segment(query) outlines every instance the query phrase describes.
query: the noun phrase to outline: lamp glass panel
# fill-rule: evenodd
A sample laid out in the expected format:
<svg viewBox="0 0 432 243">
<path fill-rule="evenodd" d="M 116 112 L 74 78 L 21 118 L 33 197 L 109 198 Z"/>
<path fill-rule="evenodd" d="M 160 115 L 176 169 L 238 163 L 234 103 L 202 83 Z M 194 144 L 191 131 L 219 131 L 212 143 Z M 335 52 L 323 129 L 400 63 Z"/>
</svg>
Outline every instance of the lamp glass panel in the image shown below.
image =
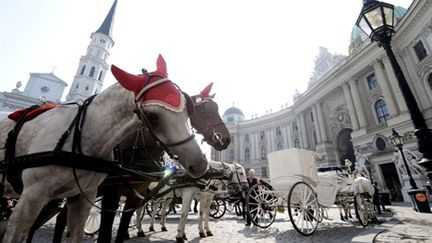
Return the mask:
<svg viewBox="0 0 432 243">
<path fill-rule="evenodd" d="M 364 18 L 364 15 L 361 19 L 361 20 L 358 24 L 359 28 L 364 32 L 365 32 L 368 37 L 371 34 L 372 30 Z"/>
<path fill-rule="evenodd" d="M 365 13 L 365 16 L 371 25 L 372 29 L 375 30 L 383 26 L 383 18 L 381 14 L 381 8 L 379 7 L 377 7 Z"/>
<path fill-rule="evenodd" d="M 394 26 L 393 13 L 393 9 L 391 8 L 384 7 L 384 12 L 386 24 L 388 26 Z"/>
</svg>

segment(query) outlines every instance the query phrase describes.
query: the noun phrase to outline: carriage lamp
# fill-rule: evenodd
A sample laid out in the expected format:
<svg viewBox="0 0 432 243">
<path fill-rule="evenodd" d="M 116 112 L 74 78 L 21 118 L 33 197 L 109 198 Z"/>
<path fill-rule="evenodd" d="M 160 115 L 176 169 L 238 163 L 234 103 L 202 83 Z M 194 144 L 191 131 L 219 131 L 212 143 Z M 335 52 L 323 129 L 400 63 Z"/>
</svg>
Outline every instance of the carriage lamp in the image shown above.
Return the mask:
<svg viewBox="0 0 432 243">
<path fill-rule="evenodd" d="M 391 142 L 397 147 L 399 151 L 403 161 L 406 168 L 407 174 L 408 174 L 411 187 L 411 190 L 407 192 L 411 199 L 415 210 L 419 212 L 430 213 L 431 213 L 431 211 L 426 192 L 425 190 L 418 189 L 418 188 L 413 178 L 405 157 L 403 150 L 403 140 L 404 138 L 398 134 L 395 129 L 392 129 L 392 131 Z"/>
<path fill-rule="evenodd" d="M 374 0 L 363 0 L 363 7 L 357 20 L 356 24 L 364 33 L 368 35 L 371 40 L 377 42 L 379 46 L 383 47 L 388 57 L 405 101 L 415 129 L 414 133 L 417 139 L 418 151 L 423 155 L 419 164 L 425 168 L 430 184 L 432 184 L 432 131 L 428 128 L 422 113 L 419 108 L 400 66 L 391 47 L 391 41 L 392 37 L 395 32 L 394 25 L 394 6 L 390 4 Z"/>
</svg>

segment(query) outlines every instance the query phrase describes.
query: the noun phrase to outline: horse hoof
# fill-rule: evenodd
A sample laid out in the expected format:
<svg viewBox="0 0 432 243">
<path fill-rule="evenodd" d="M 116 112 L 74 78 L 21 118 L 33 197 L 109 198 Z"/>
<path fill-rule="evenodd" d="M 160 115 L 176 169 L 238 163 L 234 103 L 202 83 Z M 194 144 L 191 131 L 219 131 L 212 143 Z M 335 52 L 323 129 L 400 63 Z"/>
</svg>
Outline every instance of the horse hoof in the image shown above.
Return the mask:
<svg viewBox="0 0 432 243">
<path fill-rule="evenodd" d="M 149 227 L 149 231 L 155 231 L 154 228 L 155 227 Z"/>
<path fill-rule="evenodd" d="M 188 240 L 185 234 L 183 235 L 183 239 L 187 241 Z"/>
<path fill-rule="evenodd" d="M 206 232 L 207 236 L 213 236 L 212 232 L 210 231 L 208 231 Z"/>
<path fill-rule="evenodd" d="M 176 242 L 179 243 L 184 243 L 185 241 L 182 237 L 178 238 L 180 237 L 176 237 Z"/>
<path fill-rule="evenodd" d="M 206 237 L 206 234 L 202 232 L 199 232 L 199 236 L 202 238 Z"/>
<path fill-rule="evenodd" d="M 167 231 L 167 228 L 166 227 L 162 227 L 161 230 L 161 231 L 165 231 L 163 232 Z"/>
<path fill-rule="evenodd" d="M 143 231 L 139 231 L 137 234 L 138 237 L 145 237 L 145 233 Z"/>
</svg>

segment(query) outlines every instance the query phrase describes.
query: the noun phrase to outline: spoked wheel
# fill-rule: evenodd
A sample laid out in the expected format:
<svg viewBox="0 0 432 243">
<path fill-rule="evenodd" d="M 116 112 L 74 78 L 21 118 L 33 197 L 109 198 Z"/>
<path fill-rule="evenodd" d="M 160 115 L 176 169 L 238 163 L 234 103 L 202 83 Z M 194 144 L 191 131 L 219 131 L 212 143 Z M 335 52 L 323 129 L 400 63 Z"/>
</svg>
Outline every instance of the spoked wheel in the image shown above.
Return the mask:
<svg viewBox="0 0 432 243">
<path fill-rule="evenodd" d="M 90 213 L 85 224 L 84 231 L 85 234 L 88 235 L 93 235 L 99 232 L 101 217 L 101 212 L 99 208 L 101 207 L 101 198 L 99 198 L 95 201 L 95 205 L 98 207 L 93 206 L 91 209 Z"/>
<path fill-rule="evenodd" d="M 215 199 L 211 202 L 209 215 L 214 218 L 217 219 L 221 218 L 225 213 L 226 211 L 226 204 L 224 200 L 216 199 Z"/>
<path fill-rule="evenodd" d="M 266 228 L 270 226 L 274 221 L 276 216 L 277 210 L 277 197 L 273 193 L 271 189 L 267 185 L 262 184 L 258 185 L 254 185 L 248 192 L 246 200 L 247 209 L 247 213 L 251 220 L 253 224 L 261 228 Z"/>
<path fill-rule="evenodd" d="M 373 206 L 371 202 L 366 199 L 361 193 L 357 193 L 354 197 L 354 204 L 356 216 L 362 226 L 366 227 L 368 225 L 369 219 L 372 219 L 373 215 L 370 215 L 370 210 L 371 207 L 373 211 Z"/>
<path fill-rule="evenodd" d="M 296 231 L 305 236 L 310 235 L 316 231 L 320 218 L 320 210 L 316 194 L 311 187 L 311 186 L 303 182 L 296 182 L 291 188 L 288 195 L 288 212 L 290 220 L 292 224 Z"/>
</svg>

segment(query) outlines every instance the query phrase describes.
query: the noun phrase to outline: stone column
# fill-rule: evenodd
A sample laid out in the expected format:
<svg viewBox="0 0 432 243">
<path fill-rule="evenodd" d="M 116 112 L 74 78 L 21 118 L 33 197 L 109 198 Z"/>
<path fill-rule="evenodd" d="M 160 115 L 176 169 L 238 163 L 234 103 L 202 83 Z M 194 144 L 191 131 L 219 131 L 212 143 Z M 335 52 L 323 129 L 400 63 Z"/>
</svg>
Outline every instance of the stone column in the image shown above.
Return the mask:
<svg viewBox="0 0 432 243">
<path fill-rule="evenodd" d="M 344 82 L 342 86 L 344 91 L 345 99 L 346 100 L 349 113 L 351 122 L 352 123 L 352 127 L 354 131 L 359 129 L 359 126 L 357 117 L 356 112 L 354 107 L 350 90 L 348 82 Z"/>
<path fill-rule="evenodd" d="M 397 103 L 400 113 L 404 113 L 408 111 L 406 103 L 404 98 L 402 94 L 396 78 L 392 67 L 387 57 L 385 57 L 384 59 L 383 57 L 383 62 L 385 70 L 389 79 L 389 82 L 394 92 L 395 98 L 397 101 Z"/>
<path fill-rule="evenodd" d="M 350 81 L 350 83 L 352 98 L 357 117 L 359 122 L 359 126 L 360 128 L 364 128 L 367 125 L 364 111 L 360 96 L 358 90 L 358 82 L 357 78 L 352 78 Z"/>
<path fill-rule="evenodd" d="M 286 148 L 290 148 L 294 146 L 291 146 L 291 127 L 289 122 L 284 128 L 286 133 L 284 133 L 284 141 L 286 145 Z"/>
<path fill-rule="evenodd" d="M 384 73 L 383 66 L 381 61 L 377 60 L 373 64 L 374 71 L 378 79 L 379 86 L 380 86 L 383 93 L 390 117 L 393 117 L 397 115 L 397 111 L 395 103 L 392 94 L 392 92 L 387 79 Z"/>
<path fill-rule="evenodd" d="M 302 148 L 308 148 L 308 144 L 306 132 L 306 128 L 304 119 L 304 115 L 305 114 L 301 113 L 299 115 L 299 120 L 300 132 Z"/>
<path fill-rule="evenodd" d="M 314 119 L 313 123 L 314 123 L 315 132 L 317 140 L 317 144 L 323 143 L 322 142 L 321 133 L 319 124 L 319 120 L 318 118 L 316 105 L 315 103 L 312 107 L 312 111 Z"/>
<path fill-rule="evenodd" d="M 321 142 L 327 142 L 327 136 L 325 126 L 325 117 L 323 115 L 322 108 L 322 104 L 323 103 L 319 102 L 315 105 L 317 109 L 317 118 L 320 129 L 321 135 Z"/>
</svg>

